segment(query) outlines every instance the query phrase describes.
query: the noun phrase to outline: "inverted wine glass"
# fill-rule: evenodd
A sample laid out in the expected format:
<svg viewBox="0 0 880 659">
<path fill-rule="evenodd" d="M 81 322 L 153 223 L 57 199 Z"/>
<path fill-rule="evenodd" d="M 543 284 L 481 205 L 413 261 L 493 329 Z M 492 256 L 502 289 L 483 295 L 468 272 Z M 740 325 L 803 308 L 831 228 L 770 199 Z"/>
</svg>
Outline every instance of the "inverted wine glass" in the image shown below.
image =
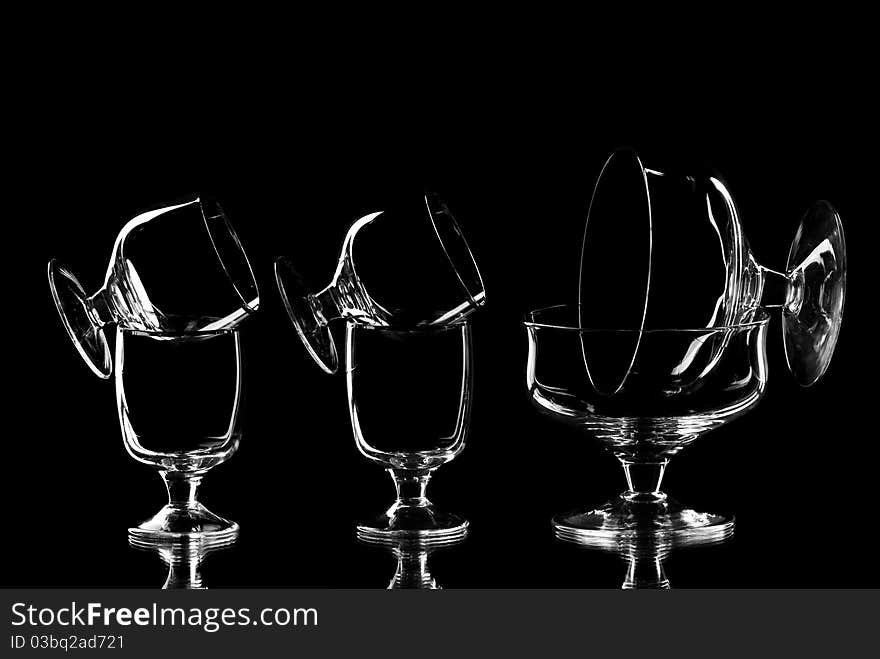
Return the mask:
<svg viewBox="0 0 880 659">
<path fill-rule="evenodd" d="M 765 390 L 767 371 L 765 346 L 768 315 L 759 310 L 753 320 L 720 327 L 688 329 L 599 329 L 579 324 L 588 314 L 576 305 L 563 305 L 530 312 L 525 321 L 529 343 L 527 382 L 530 398 L 540 411 L 583 430 L 620 459 L 628 487 L 619 497 L 598 508 L 580 509 L 553 517 L 553 525 L 558 538 L 582 542 L 597 538 L 617 540 L 622 537 L 669 536 L 706 539 L 727 537 L 733 528 L 734 517 L 693 511 L 673 500 L 660 490 L 666 466 L 674 455 L 706 433 L 741 416 L 758 404 Z M 586 374 L 582 355 L 585 348 L 598 365 L 619 363 L 637 340 L 640 347 L 625 383 L 612 394 L 600 390 Z"/>
<path fill-rule="evenodd" d="M 259 293 L 252 269 L 238 236 L 218 202 L 205 197 L 193 197 L 180 203 L 142 213 L 125 224 L 117 236 L 103 285 L 96 293 L 88 295 L 75 276 L 53 258 L 48 267 L 48 279 L 54 302 L 67 332 L 77 350 L 94 373 L 106 380 L 112 373 L 112 360 L 104 328 L 112 322 L 124 328 L 153 332 L 183 333 L 232 329 L 259 306 Z"/>
<path fill-rule="evenodd" d="M 133 458 L 158 470 L 166 486 L 169 502 L 156 514 L 138 526 L 129 529 L 129 537 L 142 544 L 179 540 L 183 538 L 202 538 L 215 544 L 233 540 L 238 534 L 238 524 L 212 513 L 197 500 L 198 487 L 207 472 L 230 458 L 237 449 L 240 439 L 240 411 L 242 400 L 242 368 L 240 335 L 237 330 L 211 330 L 185 334 L 124 329 L 117 326 L 115 382 L 118 413 L 125 447 Z"/>
<path fill-rule="evenodd" d="M 340 318 L 362 325 L 400 329 L 430 329 L 458 322 L 485 303 L 485 290 L 479 270 L 464 235 L 446 203 L 433 192 L 418 196 L 404 197 L 381 210 L 362 217 L 351 226 L 344 240 L 336 271 L 329 286 L 315 293 L 297 272 L 289 258 L 279 258 L 275 265 L 276 282 L 284 305 L 300 337 L 313 358 L 329 374 L 338 370 L 338 353 L 327 323 Z"/>
<path fill-rule="evenodd" d="M 603 167 L 591 199 L 582 245 L 578 303 L 591 322 L 607 328 L 725 327 L 750 320 L 758 308 L 781 308 L 784 344 L 789 369 L 801 386 L 815 383 L 827 369 L 836 345 L 842 319 L 846 282 L 846 249 L 840 216 L 827 201 L 818 201 L 805 212 L 790 249 L 785 273 L 761 266 L 752 255 L 732 193 L 718 175 L 708 172 L 683 172 L 646 168 L 636 152 L 626 148 L 613 153 Z M 622 387 L 639 352 L 640 333 L 624 338 L 632 343 L 618 354 L 620 361 L 594 365 L 585 351 L 584 358 L 589 376 L 599 391 L 613 393 Z M 587 327 L 586 315 L 578 323 Z"/>
<path fill-rule="evenodd" d="M 386 468 L 393 480 L 397 491 L 396 501 L 385 513 L 356 527 L 360 539 L 381 541 L 403 538 L 450 540 L 464 537 L 469 523 L 463 517 L 438 510 L 426 497 L 426 488 L 434 471 L 456 457 L 464 448 L 471 410 L 473 373 L 471 326 L 466 322 L 433 330 L 396 331 L 348 322 L 346 328 L 346 370 L 349 410 L 356 445 L 364 456 Z"/>
</svg>

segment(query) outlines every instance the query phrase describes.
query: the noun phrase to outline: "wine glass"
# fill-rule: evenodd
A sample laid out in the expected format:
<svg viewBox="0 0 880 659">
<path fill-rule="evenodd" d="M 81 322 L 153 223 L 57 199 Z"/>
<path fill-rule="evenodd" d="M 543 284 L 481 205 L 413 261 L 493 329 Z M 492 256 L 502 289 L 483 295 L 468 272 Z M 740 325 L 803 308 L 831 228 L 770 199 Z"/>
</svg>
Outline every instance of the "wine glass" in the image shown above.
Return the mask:
<svg viewBox="0 0 880 659">
<path fill-rule="evenodd" d="M 600 508 L 575 510 L 552 518 L 558 538 L 588 542 L 596 538 L 617 540 L 625 536 L 669 536 L 705 539 L 726 537 L 733 530 L 734 518 L 698 512 L 680 505 L 661 491 L 661 482 L 669 459 L 702 435 L 744 414 L 758 404 L 764 392 L 768 373 L 765 348 L 768 315 L 760 310 L 752 320 L 726 326 L 690 329 L 599 329 L 579 324 L 591 314 L 601 314 L 600 309 L 587 312 L 574 304 L 539 309 L 528 314 L 525 321 L 529 343 L 527 382 L 530 398 L 540 411 L 584 430 L 621 460 L 628 488 L 620 496 Z M 619 364 L 637 340 L 639 349 L 627 378 L 613 394 L 599 389 L 587 375 L 582 355 L 585 349 L 600 371 L 606 363 Z"/>
<path fill-rule="evenodd" d="M 593 191 L 583 238 L 578 301 L 583 312 L 606 328 L 724 327 L 749 320 L 759 307 L 781 309 L 784 343 L 789 369 L 801 385 L 810 386 L 822 376 L 831 361 L 841 325 L 846 285 L 846 249 L 840 216 L 827 201 L 817 202 L 805 212 L 791 247 L 785 273 L 759 265 L 749 248 L 732 194 L 716 173 L 661 171 L 644 166 L 637 153 L 629 149 L 616 150 L 605 163 Z M 622 388 L 639 351 L 640 333 L 633 333 L 620 341 L 630 341 L 625 351 L 622 344 L 616 362 L 605 361 L 602 371 L 592 365 L 585 354 L 588 375 L 599 390 L 610 394 Z M 581 318 L 580 326 L 587 327 L 586 318 Z M 601 319 L 592 311 L 602 309 Z"/>
<path fill-rule="evenodd" d="M 379 540 L 373 537 L 363 537 L 359 536 L 359 541 L 365 544 L 383 547 L 389 550 L 396 559 L 396 569 L 387 589 L 442 589 L 430 571 L 428 564 L 428 559 L 430 555 L 441 549 L 461 544 L 465 537 L 442 539 L 408 538 L 403 537 Z"/>
<path fill-rule="evenodd" d="M 357 525 L 358 538 L 381 540 L 404 538 L 447 540 L 464 537 L 469 522 L 457 515 L 441 512 L 426 498 L 426 490 L 430 477 L 437 468 L 455 458 L 463 450 L 470 417 L 473 379 L 471 326 L 467 321 L 433 330 L 398 331 L 347 322 L 346 330 L 346 370 L 349 411 L 356 445 L 364 456 L 386 468 L 395 483 L 397 498 L 393 505 L 376 519 Z"/>
<path fill-rule="evenodd" d="M 158 470 L 167 488 L 169 503 L 150 519 L 129 530 L 129 536 L 141 543 L 163 542 L 183 538 L 207 538 L 214 544 L 235 539 L 239 525 L 209 511 L 197 499 L 197 490 L 205 473 L 229 459 L 237 449 L 240 441 L 240 411 L 242 400 L 242 367 L 240 334 L 237 330 L 208 330 L 185 334 L 127 329 L 117 326 L 115 368 L 116 398 L 121 429 L 126 449 L 133 458 Z"/>
<path fill-rule="evenodd" d="M 338 353 L 327 323 L 339 318 L 362 325 L 400 329 L 429 329 L 458 322 L 485 303 L 485 290 L 475 259 L 459 226 L 445 202 L 432 192 L 420 196 L 404 197 L 387 206 L 383 211 L 371 213 L 357 220 L 350 228 L 344 240 L 336 271 L 329 286 L 313 294 L 288 258 L 279 258 L 275 265 L 276 282 L 285 308 L 306 348 L 321 368 L 330 374 L 338 370 Z"/>
<path fill-rule="evenodd" d="M 135 537 L 129 537 L 129 545 L 135 549 L 155 552 L 169 569 L 162 589 L 205 589 L 201 572 L 202 563 L 209 554 L 228 548 L 236 542 L 237 535 L 214 540 L 209 537 L 184 537 L 172 540 L 148 541 Z"/>
<path fill-rule="evenodd" d="M 117 236 L 103 285 L 95 294 L 88 295 L 75 276 L 53 259 L 48 266 L 48 279 L 55 305 L 67 332 L 77 350 L 94 373 L 106 379 L 113 373 L 111 355 L 103 328 L 112 322 L 122 327 L 152 332 L 182 333 L 231 329 L 259 307 L 259 293 L 252 269 L 239 239 L 223 210 L 216 201 L 203 197 L 193 197 L 180 203 L 142 213 L 125 224 Z"/>
</svg>

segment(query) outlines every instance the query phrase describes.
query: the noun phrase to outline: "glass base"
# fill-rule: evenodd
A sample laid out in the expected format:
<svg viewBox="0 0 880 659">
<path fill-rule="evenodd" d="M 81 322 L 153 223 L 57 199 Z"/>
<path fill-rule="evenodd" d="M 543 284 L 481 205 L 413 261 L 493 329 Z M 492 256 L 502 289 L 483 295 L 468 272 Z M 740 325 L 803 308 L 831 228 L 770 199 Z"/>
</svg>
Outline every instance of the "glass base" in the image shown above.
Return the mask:
<svg viewBox="0 0 880 659">
<path fill-rule="evenodd" d="M 113 365 L 110 350 L 103 330 L 95 323 L 90 314 L 90 302 L 83 288 L 74 275 L 53 259 L 48 265 L 48 280 L 54 303 L 67 333 L 83 360 L 95 374 L 104 379 L 108 379 L 112 375 Z"/>
<path fill-rule="evenodd" d="M 153 517 L 137 527 L 129 528 L 128 532 L 130 541 L 141 544 L 184 539 L 205 539 L 214 547 L 236 540 L 239 530 L 239 524 L 215 515 L 198 502 L 188 507 L 174 507 L 169 504 L 165 506 Z"/>
<path fill-rule="evenodd" d="M 684 507 L 674 500 L 662 494 L 655 495 L 647 500 L 639 500 L 626 493 L 599 508 L 585 511 L 578 510 L 555 516 L 552 521 L 556 537 L 562 540 L 601 548 L 614 549 L 627 542 L 636 541 L 672 542 L 675 546 L 719 542 L 731 536 L 735 525 L 735 517 L 699 512 Z"/>
<path fill-rule="evenodd" d="M 789 252 L 787 270 L 795 275 L 782 316 L 782 326 L 786 358 L 790 370 L 801 386 L 808 386 L 816 382 L 828 368 L 837 342 L 842 321 L 846 284 L 846 249 L 842 224 L 838 213 L 827 201 L 815 202 L 803 217 Z"/>
<path fill-rule="evenodd" d="M 284 306 L 299 336 L 310 355 L 321 368 L 330 375 L 336 373 L 339 367 L 339 359 L 334 339 L 326 323 L 319 320 L 310 300 L 311 298 L 310 289 L 302 277 L 293 267 L 289 259 L 279 257 L 275 264 L 276 283 Z"/>
<path fill-rule="evenodd" d="M 375 519 L 357 526 L 357 536 L 360 541 L 376 544 L 388 544 L 398 540 L 412 540 L 424 544 L 441 544 L 458 542 L 466 536 L 469 522 L 456 514 L 438 512 L 432 504 L 420 506 L 406 506 L 395 504 L 387 512 Z"/>
</svg>

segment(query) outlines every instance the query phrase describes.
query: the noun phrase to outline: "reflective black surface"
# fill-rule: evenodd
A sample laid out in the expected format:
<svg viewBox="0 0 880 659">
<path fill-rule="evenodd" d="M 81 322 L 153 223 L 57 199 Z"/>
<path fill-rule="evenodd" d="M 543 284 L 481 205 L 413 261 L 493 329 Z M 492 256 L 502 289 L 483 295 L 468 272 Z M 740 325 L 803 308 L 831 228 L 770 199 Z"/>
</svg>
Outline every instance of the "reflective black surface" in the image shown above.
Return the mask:
<svg viewBox="0 0 880 659">
<path fill-rule="evenodd" d="M 858 116 L 808 115 L 770 108 L 762 115 L 731 112 L 725 120 L 693 121 L 692 103 L 661 117 L 598 108 L 586 98 L 574 105 L 549 97 L 533 112 L 495 99 L 431 126 L 394 124 L 380 137 L 368 121 L 339 122 L 316 111 L 310 131 L 272 111 L 256 122 L 211 120 L 142 122 L 126 115 L 110 120 L 81 111 L 43 130 L 36 146 L 42 191 L 25 204 L 20 240 L 11 241 L 28 259 L 17 274 L 33 286 L 24 339 L 15 393 L 23 402 L 4 413 L 22 428 L 6 433 L 4 586 L 162 587 L 168 570 L 155 554 L 130 548 L 125 530 L 151 514 L 165 495 L 153 469 L 132 460 L 125 452 L 116 417 L 112 384 L 92 376 L 66 339 L 42 277 L 46 260 L 62 256 L 90 287 L 99 283 L 116 230 L 138 211 L 202 189 L 220 198 L 250 256 L 263 297 L 260 312 L 241 326 L 246 378 L 242 441 L 237 455 L 211 472 L 199 495 L 205 505 L 242 525 L 237 544 L 206 557 L 200 571 L 207 587 L 387 587 L 397 561 L 391 553 L 356 543 L 355 523 L 392 502 L 389 478 L 356 451 L 347 411 L 344 376 L 325 376 L 305 353 L 273 289 L 272 262 L 284 253 L 314 282 L 328 281 L 351 220 L 377 209 L 400 185 L 428 183 L 444 193 L 466 233 L 486 283 L 487 306 L 474 314 L 475 399 L 468 443 L 460 456 L 435 474 L 431 500 L 471 520 L 467 542 L 430 555 L 431 573 L 442 587 L 619 587 L 626 569 L 619 557 L 558 543 L 549 528 L 552 514 L 608 500 L 623 487 L 619 466 L 601 447 L 530 408 L 525 389 L 526 338 L 521 316 L 537 306 L 575 302 L 583 221 L 595 178 L 610 149 L 623 144 L 714 164 L 734 191 L 753 250 L 767 266 L 782 267 L 801 212 L 817 197 L 832 200 L 843 217 L 851 259 L 847 308 L 837 352 L 825 379 L 810 389 L 800 389 L 787 372 L 776 317 L 768 339 L 770 376 L 767 394 L 756 410 L 697 441 L 677 457 L 664 480 L 668 492 L 696 509 L 735 513 L 736 536 L 723 546 L 676 549 L 663 563 L 673 587 L 879 586 L 878 572 L 859 568 L 860 539 L 874 524 L 876 489 L 872 466 L 880 457 L 867 394 L 873 386 L 873 238 L 872 161 L 859 145 L 868 130 Z M 187 137 L 186 152 L 173 150 Z"/>
</svg>

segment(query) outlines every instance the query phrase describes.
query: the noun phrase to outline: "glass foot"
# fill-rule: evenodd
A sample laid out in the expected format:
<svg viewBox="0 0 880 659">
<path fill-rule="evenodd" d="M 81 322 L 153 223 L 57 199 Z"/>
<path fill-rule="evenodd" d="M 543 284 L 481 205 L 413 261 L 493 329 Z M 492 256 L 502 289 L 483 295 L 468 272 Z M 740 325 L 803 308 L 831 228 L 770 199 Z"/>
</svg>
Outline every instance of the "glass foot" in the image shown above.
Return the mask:
<svg viewBox="0 0 880 659">
<path fill-rule="evenodd" d="M 788 292 L 789 301 L 784 308 L 782 323 L 785 350 L 789 369 L 801 385 L 808 386 L 816 382 L 827 370 L 837 342 L 843 315 L 846 284 L 846 250 L 843 229 L 840 216 L 828 202 L 821 201 L 815 203 L 803 217 L 795 238 L 791 245 L 787 268 L 794 276 Z"/>
<path fill-rule="evenodd" d="M 285 308 L 299 336 L 310 355 L 323 370 L 329 374 L 335 374 L 339 367 L 339 360 L 335 342 L 325 320 L 319 317 L 312 302 L 313 297 L 310 293 L 310 288 L 293 267 L 289 259 L 279 257 L 275 264 L 276 283 Z"/>
<path fill-rule="evenodd" d="M 661 494 L 648 501 L 640 501 L 623 495 L 597 509 L 584 511 L 575 511 L 555 516 L 552 521 L 556 537 L 562 540 L 609 549 L 618 548 L 621 542 L 631 540 L 669 540 L 677 544 L 706 543 L 724 540 L 732 535 L 735 523 L 734 517 L 699 512 L 684 507 L 674 500 Z"/>
<path fill-rule="evenodd" d="M 203 538 L 210 541 L 212 546 L 234 541 L 239 533 L 239 525 L 214 514 L 198 502 L 186 507 L 166 505 L 153 517 L 140 525 L 128 530 L 130 541 L 135 542 L 146 543 L 187 538 Z"/>
<path fill-rule="evenodd" d="M 101 378 L 107 379 L 112 375 L 113 365 L 110 350 L 104 333 L 93 317 L 91 302 L 75 276 L 53 259 L 48 265 L 48 279 L 54 303 L 67 333 L 80 355 L 92 371 Z"/>
<path fill-rule="evenodd" d="M 408 506 L 395 504 L 387 512 L 375 519 L 357 526 L 357 536 L 359 540 L 376 544 L 386 544 L 390 541 L 406 539 L 417 540 L 424 543 L 439 544 L 457 542 L 467 535 L 468 521 L 457 515 L 437 511 L 432 504 L 420 506 Z"/>
</svg>

